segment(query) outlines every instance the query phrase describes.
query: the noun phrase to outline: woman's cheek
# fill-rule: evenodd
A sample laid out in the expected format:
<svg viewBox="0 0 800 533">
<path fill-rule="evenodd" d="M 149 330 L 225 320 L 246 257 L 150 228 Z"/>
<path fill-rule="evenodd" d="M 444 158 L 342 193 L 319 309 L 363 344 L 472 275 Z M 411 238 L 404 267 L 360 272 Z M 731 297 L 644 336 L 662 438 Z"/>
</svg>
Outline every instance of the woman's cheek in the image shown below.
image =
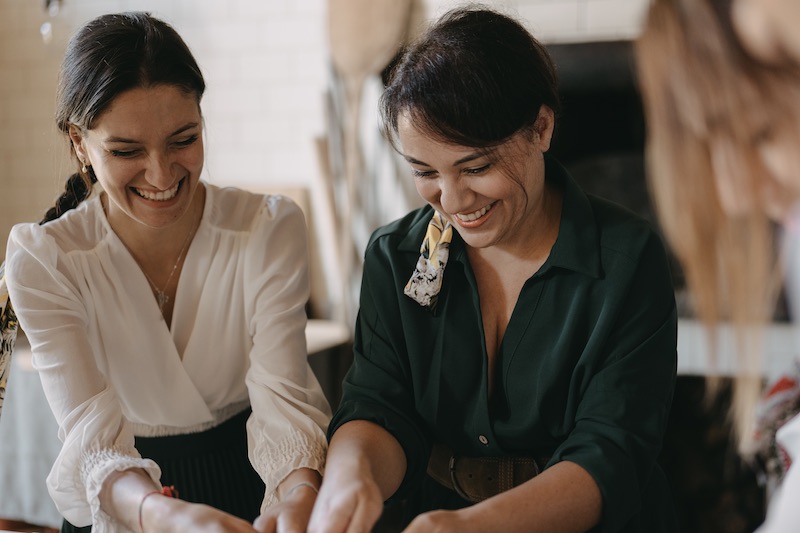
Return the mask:
<svg viewBox="0 0 800 533">
<path fill-rule="evenodd" d="M 424 178 L 415 178 L 415 186 L 419 195 L 427 202 L 436 205 L 439 201 L 439 193 L 438 188 L 433 180 Z"/>
</svg>

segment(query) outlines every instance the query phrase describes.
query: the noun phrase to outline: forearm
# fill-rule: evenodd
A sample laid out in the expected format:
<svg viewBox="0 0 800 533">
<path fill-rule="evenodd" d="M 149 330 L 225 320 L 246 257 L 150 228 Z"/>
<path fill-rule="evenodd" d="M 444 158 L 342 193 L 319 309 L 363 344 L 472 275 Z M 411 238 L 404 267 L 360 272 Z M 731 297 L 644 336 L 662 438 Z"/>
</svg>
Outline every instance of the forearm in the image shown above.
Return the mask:
<svg viewBox="0 0 800 533">
<path fill-rule="evenodd" d="M 143 470 L 132 469 L 114 473 L 104 483 L 100 495 L 101 508 L 118 523 L 123 525 L 131 531 L 142 533 L 160 532 L 209 531 L 221 531 L 243 533 L 256 533 L 250 523 L 208 505 L 190 503 L 181 499 L 169 497 L 158 493 L 159 489 Z"/>
<path fill-rule="evenodd" d="M 556 533 L 584 532 L 597 525 L 601 521 L 603 502 L 599 488 L 590 474 L 577 464 L 565 460 L 549 468 L 531 480 L 515 488 L 467 508 L 461 510 L 467 523 L 476 531 L 488 531 L 492 530 L 513 532 L 544 531 Z"/>
<path fill-rule="evenodd" d="M 358 420 L 343 424 L 334 434 L 329 445 L 325 479 L 338 480 L 361 476 L 368 476 L 380 490 L 384 501 L 397 491 L 405 475 L 407 465 L 404 451 L 397 440 L 383 428 L 371 422 Z"/>
<path fill-rule="evenodd" d="M 382 512 L 384 501 L 396 492 L 402 482 L 406 469 L 405 453 L 396 439 L 383 428 L 373 423 L 359 420 L 347 422 L 336 430 L 329 445 L 323 484 L 309 523 L 308 532 L 325 533 L 365 532 L 370 531 Z"/>
</svg>

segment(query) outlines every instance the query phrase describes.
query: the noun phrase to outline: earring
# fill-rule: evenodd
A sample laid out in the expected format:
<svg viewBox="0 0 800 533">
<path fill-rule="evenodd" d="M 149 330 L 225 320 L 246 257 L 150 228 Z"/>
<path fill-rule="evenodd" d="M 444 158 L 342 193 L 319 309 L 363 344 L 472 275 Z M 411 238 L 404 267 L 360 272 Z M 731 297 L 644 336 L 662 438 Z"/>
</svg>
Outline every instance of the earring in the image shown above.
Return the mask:
<svg viewBox="0 0 800 533">
<path fill-rule="evenodd" d="M 82 173 L 87 173 L 87 167 L 85 162 L 83 161 L 81 161 L 82 165 L 81 170 Z"/>
</svg>

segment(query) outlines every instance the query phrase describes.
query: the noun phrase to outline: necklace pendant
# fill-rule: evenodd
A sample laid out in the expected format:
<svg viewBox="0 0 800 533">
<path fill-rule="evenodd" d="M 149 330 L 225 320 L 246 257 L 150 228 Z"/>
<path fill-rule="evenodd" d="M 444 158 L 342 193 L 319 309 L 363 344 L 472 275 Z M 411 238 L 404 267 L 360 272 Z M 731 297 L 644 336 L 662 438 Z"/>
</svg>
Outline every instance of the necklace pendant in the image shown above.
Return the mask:
<svg viewBox="0 0 800 533">
<path fill-rule="evenodd" d="M 160 290 L 156 289 L 156 295 L 159 308 L 159 309 L 163 311 L 163 309 L 166 304 L 169 300 L 169 296 L 164 292 Z"/>
</svg>

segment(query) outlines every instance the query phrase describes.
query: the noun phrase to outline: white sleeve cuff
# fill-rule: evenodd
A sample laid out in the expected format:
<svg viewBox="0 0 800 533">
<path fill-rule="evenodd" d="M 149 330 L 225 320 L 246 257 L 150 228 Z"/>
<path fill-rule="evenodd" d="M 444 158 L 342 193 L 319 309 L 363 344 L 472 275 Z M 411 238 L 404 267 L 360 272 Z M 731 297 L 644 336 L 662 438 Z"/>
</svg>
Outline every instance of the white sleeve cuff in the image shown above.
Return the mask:
<svg viewBox="0 0 800 533">
<path fill-rule="evenodd" d="M 161 469 L 153 460 L 141 458 L 136 451 L 115 449 L 107 449 L 86 451 L 81 458 L 81 478 L 85 486 L 87 502 L 89 507 L 86 511 L 90 512 L 93 533 L 113 533 L 123 531 L 128 532 L 127 528 L 117 522 L 100 508 L 99 494 L 106 479 L 115 472 L 133 469 L 143 469 L 160 488 Z"/>
</svg>

